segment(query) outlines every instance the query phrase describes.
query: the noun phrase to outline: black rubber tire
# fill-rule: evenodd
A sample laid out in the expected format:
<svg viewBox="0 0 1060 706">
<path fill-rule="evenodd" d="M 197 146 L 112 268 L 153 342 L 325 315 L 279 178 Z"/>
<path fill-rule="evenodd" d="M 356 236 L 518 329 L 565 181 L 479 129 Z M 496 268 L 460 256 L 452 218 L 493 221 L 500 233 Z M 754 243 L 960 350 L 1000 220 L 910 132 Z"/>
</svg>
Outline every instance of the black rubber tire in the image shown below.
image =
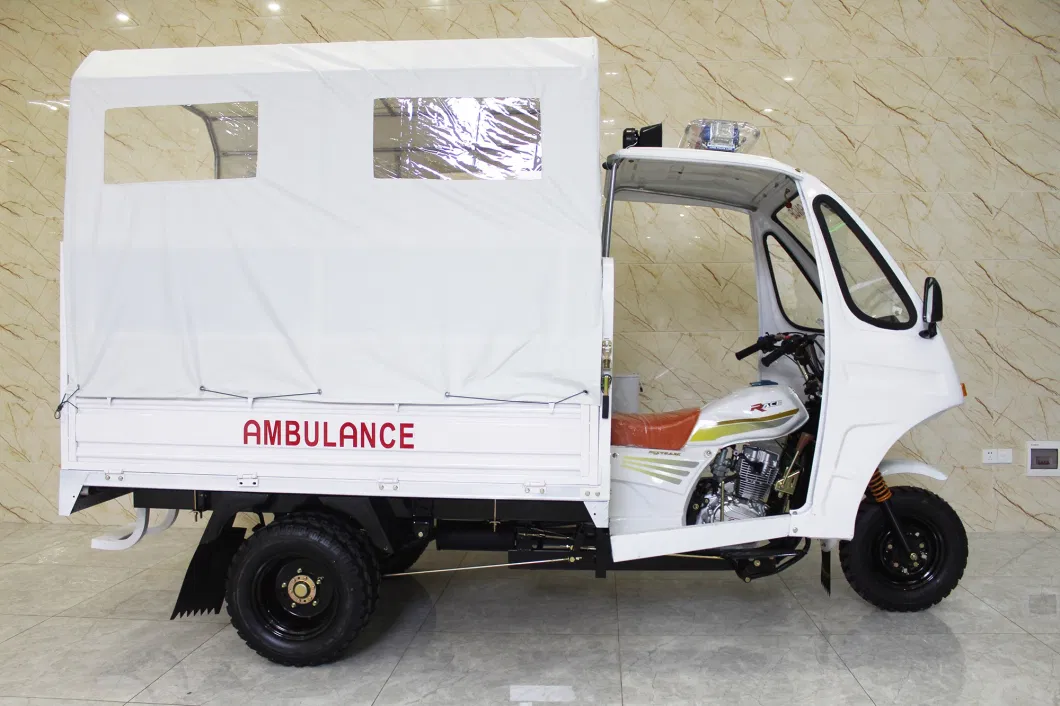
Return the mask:
<svg viewBox="0 0 1060 706">
<path fill-rule="evenodd" d="M 373 596 L 378 593 L 378 573 L 372 573 L 373 553 L 358 541 L 350 539 L 337 522 L 311 514 L 294 514 L 257 530 L 240 548 L 230 565 L 227 582 L 228 612 L 240 637 L 260 655 L 278 664 L 301 667 L 324 664 L 340 658 L 367 623 L 374 606 Z M 330 616 L 321 621 L 320 633 L 305 639 L 286 639 L 274 632 L 260 615 L 261 605 L 255 599 L 255 578 L 261 568 L 285 553 L 293 553 L 326 566 L 334 582 L 330 600 L 335 602 Z"/>
<path fill-rule="evenodd" d="M 419 559 L 423 555 L 431 540 L 429 536 L 424 538 L 416 538 L 400 547 L 391 555 L 380 558 L 381 568 L 384 575 L 404 572 L 409 570 Z"/>
<path fill-rule="evenodd" d="M 956 512 L 938 495 L 920 487 L 901 486 L 892 488 L 891 506 L 900 524 L 904 521 L 927 523 L 933 527 L 943 546 L 934 575 L 922 585 L 907 587 L 894 586 L 875 557 L 877 539 L 891 530 L 891 524 L 883 508 L 871 498 L 864 499 L 859 507 L 853 539 L 839 543 L 839 554 L 842 570 L 851 587 L 865 600 L 883 610 L 895 612 L 913 612 L 925 610 L 935 605 L 951 593 L 962 577 L 967 564 L 968 540 L 964 526 Z"/>
</svg>

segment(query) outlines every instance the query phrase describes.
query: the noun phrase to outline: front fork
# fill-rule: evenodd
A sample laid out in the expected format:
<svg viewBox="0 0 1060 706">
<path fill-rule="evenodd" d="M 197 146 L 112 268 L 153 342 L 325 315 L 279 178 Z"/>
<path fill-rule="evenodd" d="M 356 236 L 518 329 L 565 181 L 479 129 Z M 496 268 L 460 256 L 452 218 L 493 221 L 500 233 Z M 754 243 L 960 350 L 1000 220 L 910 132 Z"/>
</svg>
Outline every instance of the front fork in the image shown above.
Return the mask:
<svg viewBox="0 0 1060 706">
<path fill-rule="evenodd" d="M 877 503 L 881 506 L 897 536 L 903 550 L 903 555 L 910 560 L 915 560 L 918 556 L 912 549 L 893 510 L 891 502 L 892 493 L 887 483 L 878 469 L 873 474 L 868 485 L 868 490 Z"/>
</svg>

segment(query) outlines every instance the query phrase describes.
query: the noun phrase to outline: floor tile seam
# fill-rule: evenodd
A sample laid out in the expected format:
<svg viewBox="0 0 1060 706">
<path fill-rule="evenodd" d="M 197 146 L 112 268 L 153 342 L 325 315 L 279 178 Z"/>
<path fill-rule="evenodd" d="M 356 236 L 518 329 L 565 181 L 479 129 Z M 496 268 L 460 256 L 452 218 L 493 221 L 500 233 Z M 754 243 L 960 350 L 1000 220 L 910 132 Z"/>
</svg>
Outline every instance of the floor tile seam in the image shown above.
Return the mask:
<svg viewBox="0 0 1060 706">
<path fill-rule="evenodd" d="M 447 579 L 445 585 L 439 593 L 437 598 L 432 601 L 430 610 L 426 611 L 423 617 L 410 637 L 401 654 L 379 689 L 372 702 L 371 706 L 374 706 L 404 659 L 412 645 L 421 633 L 423 626 L 448 589 L 456 572 L 448 572 Z"/>
<path fill-rule="evenodd" d="M 48 617 L 44 617 L 44 619 L 26 627 L 7 637 L 0 641 L 0 644 L 3 644 L 10 640 L 23 634 L 29 630 L 40 625 L 48 620 Z M 28 617 L 43 617 L 41 616 L 32 615 Z"/>
<path fill-rule="evenodd" d="M 129 702 L 135 701 L 142 694 L 167 675 L 174 669 L 182 663 L 230 625 L 220 625 L 217 630 L 210 634 L 201 642 L 180 659 L 172 665 L 156 678 L 152 680 L 130 698 Z"/>
<path fill-rule="evenodd" d="M 58 617 L 65 613 L 94 599 L 107 592 L 144 573 L 148 569 L 144 568 L 121 580 L 116 583 L 103 587 L 98 591 L 71 606 L 69 606 L 50 617 Z M 65 617 L 84 617 L 82 616 L 62 616 Z"/>
<path fill-rule="evenodd" d="M 818 633 L 824 636 L 824 630 L 821 624 L 819 624 L 817 620 L 799 597 L 792 589 L 792 587 L 782 580 L 782 584 L 810 620 L 812 624 L 816 627 Z M 831 598 L 831 592 L 829 589 L 828 594 Z M 825 590 L 822 586 L 820 590 Z"/>
<path fill-rule="evenodd" d="M 1002 613 L 984 598 L 966 586 L 958 584 L 958 588 L 965 591 L 975 598 L 992 611 L 1025 634 L 1032 634 L 1016 622 Z M 992 633 L 995 634 L 1019 634 L 1017 633 Z"/>
<path fill-rule="evenodd" d="M 1006 576 L 999 574 L 1003 569 L 1021 558 L 1027 553 L 1034 549 L 1036 549 L 1054 538 L 1048 537 L 1041 537 L 1043 538 L 1038 538 L 1036 542 L 1020 553 L 1003 564 L 992 574 L 986 575 L 989 577 L 1005 578 Z"/>
<path fill-rule="evenodd" d="M 826 642 L 833 653 L 862 690 L 866 697 L 873 706 L 877 706 L 876 702 L 871 696 L 865 686 L 856 675 L 839 652 L 831 640 L 830 635 L 824 634 L 823 636 Z"/>
<path fill-rule="evenodd" d="M 1028 633 L 1038 641 L 1038 642 L 1054 652 L 1060 655 L 1060 649 L 1044 642 L 1041 638 L 1041 634 L 1032 633 Z"/>
</svg>

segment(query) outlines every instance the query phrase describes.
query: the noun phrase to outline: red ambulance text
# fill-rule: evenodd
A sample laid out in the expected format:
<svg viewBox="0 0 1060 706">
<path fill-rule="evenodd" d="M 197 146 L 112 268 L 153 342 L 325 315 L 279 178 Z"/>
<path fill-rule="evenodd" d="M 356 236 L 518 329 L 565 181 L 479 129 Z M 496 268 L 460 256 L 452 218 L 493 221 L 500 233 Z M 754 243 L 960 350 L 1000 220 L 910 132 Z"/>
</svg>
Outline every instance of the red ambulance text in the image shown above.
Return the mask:
<svg viewBox="0 0 1060 706">
<path fill-rule="evenodd" d="M 251 419 L 244 424 L 243 439 L 245 445 L 253 445 L 355 448 L 414 449 L 414 423 L 359 423 L 347 422 L 329 425 L 328 421 L 266 420 L 259 421 Z"/>
</svg>

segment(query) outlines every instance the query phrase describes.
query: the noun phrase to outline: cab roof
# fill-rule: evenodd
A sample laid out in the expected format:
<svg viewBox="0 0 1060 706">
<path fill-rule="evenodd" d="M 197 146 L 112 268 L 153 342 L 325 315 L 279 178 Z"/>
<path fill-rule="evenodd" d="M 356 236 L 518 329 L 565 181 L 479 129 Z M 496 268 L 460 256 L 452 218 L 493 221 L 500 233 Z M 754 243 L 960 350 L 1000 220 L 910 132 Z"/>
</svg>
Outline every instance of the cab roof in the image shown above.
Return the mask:
<svg viewBox="0 0 1060 706">
<path fill-rule="evenodd" d="M 771 158 L 745 154 L 682 148 L 630 147 L 608 156 L 607 162 L 615 171 L 615 200 L 646 201 L 661 203 L 704 204 L 751 212 L 779 188 L 793 189 L 804 176 L 800 170 Z"/>
</svg>

